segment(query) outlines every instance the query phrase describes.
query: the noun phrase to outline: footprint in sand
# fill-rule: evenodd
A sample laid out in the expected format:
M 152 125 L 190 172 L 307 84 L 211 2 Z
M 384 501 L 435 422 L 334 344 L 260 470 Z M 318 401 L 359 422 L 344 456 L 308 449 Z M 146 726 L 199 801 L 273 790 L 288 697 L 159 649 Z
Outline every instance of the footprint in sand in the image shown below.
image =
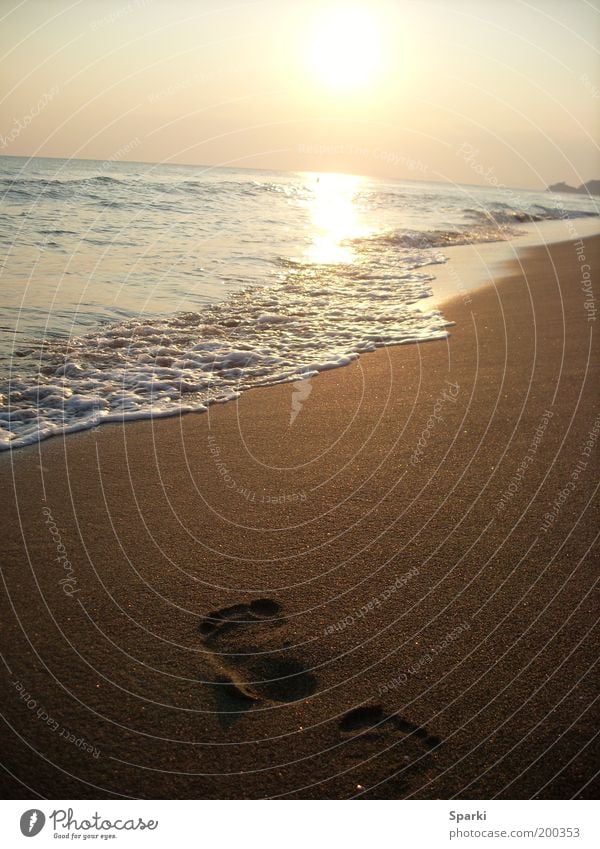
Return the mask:
M 395 714 L 387 714 L 381 704 L 369 704 L 354 709 L 342 716 L 338 724 L 341 735 L 349 744 L 346 754 L 355 763 L 361 795 L 368 795 L 368 785 L 372 786 L 376 798 L 396 798 L 407 791 L 417 774 L 427 774 L 434 766 L 435 749 L 441 745 L 441 739 L 423 727 Z
M 198 627 L 215 673 L 219 696 L 224 697 L 228 703 L 223 707 L 235 710 L 246 709 L 258 702 L 288 703 L 304 699 L 316 691 L 318 682 L 302 661 L 291 652 L 284 638 L 286 622 L 280 603 L 268 598 L 258 598 L 247 604 L 239 604 L 213 611 L 201 620 Z

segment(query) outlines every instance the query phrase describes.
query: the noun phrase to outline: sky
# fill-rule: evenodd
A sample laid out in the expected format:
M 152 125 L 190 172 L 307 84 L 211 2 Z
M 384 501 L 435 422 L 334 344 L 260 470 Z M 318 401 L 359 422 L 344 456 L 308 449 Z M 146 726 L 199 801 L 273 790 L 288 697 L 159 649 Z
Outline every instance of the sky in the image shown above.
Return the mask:
M 399 179 L 419 179 L 538 188 L 562 180 L 575 185 L 600 176 L 600 0 L 351 0 L 239 0 L 0 0 L 0 154 L 239 166 L 265 169 L 338 171 Z

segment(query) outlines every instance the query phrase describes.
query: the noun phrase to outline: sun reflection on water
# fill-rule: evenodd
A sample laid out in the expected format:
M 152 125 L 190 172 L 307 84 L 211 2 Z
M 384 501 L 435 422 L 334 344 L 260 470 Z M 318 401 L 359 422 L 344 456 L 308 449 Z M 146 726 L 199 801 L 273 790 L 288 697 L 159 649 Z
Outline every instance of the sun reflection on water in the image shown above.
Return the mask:
M 355 252 L 349 240 L 366 235 L 371 231 L 362 220 L 356 204 L 356 196 L 365 179 L 359 176 L 333 173 L 313 175 L 308 185 L 312 195 L 308 203 L 310 218 L 313 229 L 312 241 L 306 252 L 307 257 L 313 262 L 321 264 L 352 263 L 355 258 Z

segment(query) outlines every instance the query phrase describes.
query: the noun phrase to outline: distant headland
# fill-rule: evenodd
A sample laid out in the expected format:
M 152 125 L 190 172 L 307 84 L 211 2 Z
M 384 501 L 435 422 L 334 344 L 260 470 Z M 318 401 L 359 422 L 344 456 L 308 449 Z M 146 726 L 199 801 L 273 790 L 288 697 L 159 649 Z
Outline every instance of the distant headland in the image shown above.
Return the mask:
M 600 195 L 600 180 L 596 179 L 597 180 L 591 180 L 586 183 L 581 185 L 577 188 L 569 185 L 563 182 L 560 182 L 549 186 L 547 191 L 554 192 L 572 193 L 594 195 Z

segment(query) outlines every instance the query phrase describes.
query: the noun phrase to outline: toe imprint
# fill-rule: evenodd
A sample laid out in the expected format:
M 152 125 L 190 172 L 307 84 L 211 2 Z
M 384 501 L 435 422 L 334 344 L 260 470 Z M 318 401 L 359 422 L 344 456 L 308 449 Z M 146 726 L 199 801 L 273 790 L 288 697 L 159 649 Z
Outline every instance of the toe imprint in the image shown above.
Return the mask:
M 262 598 L 254 600 L 248 604 L 238 604 L 212 611 L 199 622 L 198 629 L 203 636 L 210 636 L 231 626 L 238 626 L 276 617 L 282 610 L 281 605 L 272 599 Z

